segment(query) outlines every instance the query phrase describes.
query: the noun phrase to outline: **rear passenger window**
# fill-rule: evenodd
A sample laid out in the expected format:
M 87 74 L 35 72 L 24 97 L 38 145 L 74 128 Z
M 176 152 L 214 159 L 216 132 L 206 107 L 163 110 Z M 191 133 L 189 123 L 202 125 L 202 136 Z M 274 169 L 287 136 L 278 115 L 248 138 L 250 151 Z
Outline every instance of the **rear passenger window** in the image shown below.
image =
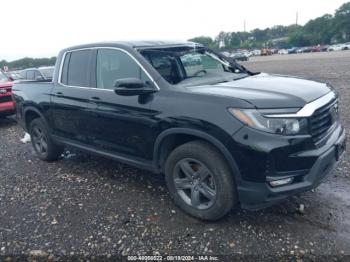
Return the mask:
M 124 52 L 119 50 L 107 49 L 99 49 L 97 56 L 97 66 L 96 71 L 97 87 L 105 89 L 113 89 L 114 82 L 119 79 L 128 78 L 137 78 L 145 81 L 149 81 L 148 77 L 142 72 L 142 70 L 134 60 L 129 55 Z
M 85 87 L 93 87 L 90 80 L 89 67 L 91 63 L 92 55 L 92 50 L 81 50 L 79 51 L 74 51 L 66 54 L 64 62 L 62 71 L 61 82 L 66 85 L 72 86 Z

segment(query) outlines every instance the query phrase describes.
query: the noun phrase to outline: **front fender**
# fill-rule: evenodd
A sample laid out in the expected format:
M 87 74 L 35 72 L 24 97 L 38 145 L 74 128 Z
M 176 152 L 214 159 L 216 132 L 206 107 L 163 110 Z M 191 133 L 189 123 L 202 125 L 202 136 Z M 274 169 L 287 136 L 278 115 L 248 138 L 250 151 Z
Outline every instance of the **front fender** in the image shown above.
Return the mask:
M 155 142 L 153 157 L 153 165 L 158 168 L 160 164 L 160 160 L 161 148 L 162 144 L 168 136 L 175 135 L 190 135 L 202 140 L 206 141 L 215 146 L 223 155 L 232 171 L 232 173 L 237 183 L 240 183 L 241 177 L 239 169 L 237 164 L 232 155 L 229 151 L 225 146 L 223 142 L 211 135 L 203 131 L 189 128 L 170 128 L 160 133 Z

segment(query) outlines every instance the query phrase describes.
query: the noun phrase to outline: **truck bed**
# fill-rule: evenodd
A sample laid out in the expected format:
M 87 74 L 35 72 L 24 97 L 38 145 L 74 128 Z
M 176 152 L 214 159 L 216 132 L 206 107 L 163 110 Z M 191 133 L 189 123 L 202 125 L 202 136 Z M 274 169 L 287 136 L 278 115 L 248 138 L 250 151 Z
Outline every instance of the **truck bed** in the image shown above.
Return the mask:
M 39 81 L 16 81 L 13 86 L 13 94 L 16 105 L 16 116 L 18 121 L 21 126 L 25 128 L 25 123 L 23 123 L 24 108 L 28 109 L 29 107 L 33 107 L 37 109 L 42 112 L 44 112 L 46 107 L 51 101 L 51 91 L 55 84 L 50 80 L 41 80 Z

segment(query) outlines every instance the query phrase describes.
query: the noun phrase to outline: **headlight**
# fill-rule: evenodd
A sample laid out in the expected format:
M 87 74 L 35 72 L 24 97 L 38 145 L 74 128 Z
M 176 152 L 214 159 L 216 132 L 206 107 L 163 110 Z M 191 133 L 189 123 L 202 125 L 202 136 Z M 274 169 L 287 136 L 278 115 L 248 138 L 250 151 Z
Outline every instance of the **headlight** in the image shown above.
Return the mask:
M 267 132 L 276 134 L 285 135 L 307 134 L 308 122 L 306 118 L 275 118 L 277 117 L 270 118 L 267 116 L 262 114 L 258 111 L 254 109 L 240 109 L 230 108 L 229 111 L 231 114 L 242 122 L 253 128 Z

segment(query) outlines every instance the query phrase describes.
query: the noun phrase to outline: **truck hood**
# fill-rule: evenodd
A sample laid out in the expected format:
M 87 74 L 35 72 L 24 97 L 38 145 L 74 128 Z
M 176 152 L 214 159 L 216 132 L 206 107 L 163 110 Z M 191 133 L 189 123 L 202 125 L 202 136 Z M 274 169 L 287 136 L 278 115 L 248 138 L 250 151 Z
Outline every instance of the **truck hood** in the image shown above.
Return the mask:
M 248 77 L 238 80 L 213 85 L 203 86 L 189 87 L 189 91 L 194 93 L 207 94 L 243 99 L 258 108 L 301 108 L 306 104 L 330 92 L 330 88 L 327 84 L 293 77 L 261 73 L 257 75 Z

